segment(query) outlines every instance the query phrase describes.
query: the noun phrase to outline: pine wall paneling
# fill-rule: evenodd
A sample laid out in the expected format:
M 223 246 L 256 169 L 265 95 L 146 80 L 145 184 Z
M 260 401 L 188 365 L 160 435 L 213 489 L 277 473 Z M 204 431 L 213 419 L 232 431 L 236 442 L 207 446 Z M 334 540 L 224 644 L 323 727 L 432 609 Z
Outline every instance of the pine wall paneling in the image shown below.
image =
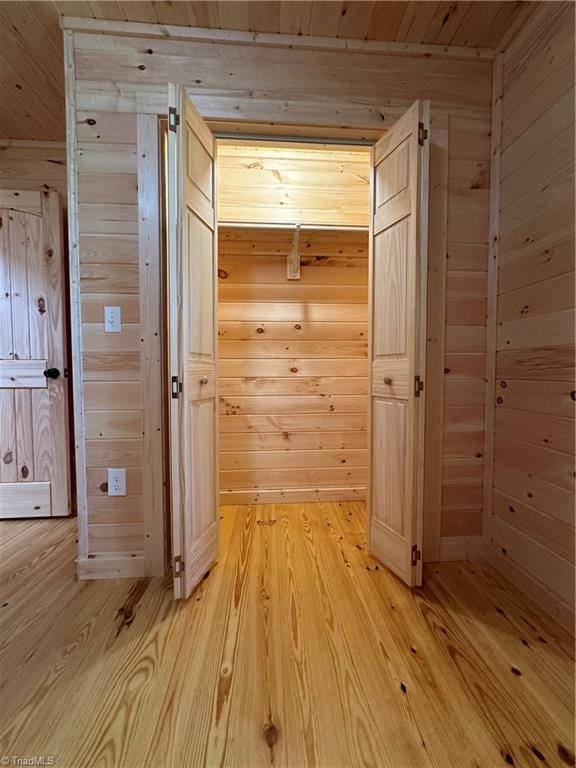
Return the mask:
M 63 205 L 66 206 L 67 191 L 66 146 L 64 142 L 41 141 L 20 141 L 5 139 L 0 139 L 0 189 L 39 190 L 53 188 L 60 194 Z
M 498 568 L 568 628 L 573 629 L 574 581 L 574 100 L 574 7 L 570 4 L 543 5 L 503 55 L 501 94 L 501 143 L 499 213 L 499 245 L 494 326 L 496 358 L 494 392 L 493 462 L 487 526 L 491 558 Z
M 300 234 L 301 280 L 286 281 L 286 260 L 292 244 L 291 230 L 222 227 L 219 234 L 220 446 L 221 498 L 223 503 L 364 499 L 366 490 L 367 354 L 368 232 L 304 231 Z M 341 289 L 350 284 L 359 290 L 355 301 L 342 303 Z M 227 298 L 230 281 L 248 293 Z M 364 216 L 368 209 L 368 189 L 364 188 Z M 252 298 L 255 286 L 260 289 L 256 298 Z M 221 187 L 221 195 L 231 191 Z
M 223 43 L 113 34 L 110 26 L 107 34 L 69 32 L 71 49 L 67 64 L 69 111 L 74 111 L 74 130 L 78 129 L 78 149 L 70 148 L 78 167 L 78 221 L 81 258 L 82 331 L 87 348 L 81 352 L 85 380 L 114 386 L 116 407 L 101 409 L 86 391 L 86 444 L 92 451 L 96 442 L 129 440 L 136 449 L 141 441 L 141 351 L 136 342 L 147 335 L 139 335 L 142 250 L 138 251 L 138 199 L 133 186 L 137 168 L 136 115 L 159 115 L 166 111 L 166 82 L 175 79 L 182 81 L 211 125 L 239 126 L 242 121 L 254 121 L 263 132 L 305 132 L 338 137 L 338 132 L 376 137 L 416 98 L 431 98 L 433 120 L 442 118 L 448 127 L 449 161 L 448 197 L 445 362 L 444 459 L 441 519 L 442 536 L 450 539 L 480 534 L 483 410 L 483 362 L 485 333 L 480 316 L 485 309 L 488 209 L 486 170 L 489 157 L 491 61 L 430 55 L 430 51 L 406 54 L 317 49 L 288 45 L 287 38 L 266 40 L 268 45 Z M 134 452 L 129 496 L 119 502 L 101 492 L 102 466 L 89 466 L 86 554 L 89 571 L 98 570 L 105 554 L 133 574 L 145 540 L 139 497 L 142 491 L 143 465 Z M 106 294 L 122 305 L 127 319 L 121 342 L 98 332 L 98 319 Z M 345 291 L 346 304 L 360 296 L 360 286 L 348 286 Z M 229 283 L 227 301 L 242 296 L 242 289 Z M 121 393 L 127 383 L 134 396 L 128 409 Z M 118 529 L 95 529 L 95 525 L 119 525 Z M 260 289 L 255 287 L 249 300 L 257 299 Z M 356 414 L 343 414 L 352 424 Z

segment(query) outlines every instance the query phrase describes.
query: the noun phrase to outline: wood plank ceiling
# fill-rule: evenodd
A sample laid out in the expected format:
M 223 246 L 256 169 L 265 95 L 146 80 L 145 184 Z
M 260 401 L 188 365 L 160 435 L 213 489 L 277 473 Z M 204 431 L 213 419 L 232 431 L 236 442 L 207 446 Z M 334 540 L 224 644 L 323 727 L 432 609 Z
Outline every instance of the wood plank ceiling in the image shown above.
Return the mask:
M 251 1 L 235 0 L 146 2 L 133 0 L 98 2 L 52 1 L 32 2 L 16 1 L 0 2 L 0 137 L 16 139 L 65 140 L 62 34 L 59 25 L 59 16 L 69 16 L 275 33 L 489 48 L 496 48 L 517 19 L 527 14 L 535 4 L 521 0 L 458 2 L 396 2 L 368 0 L 301 0 Z

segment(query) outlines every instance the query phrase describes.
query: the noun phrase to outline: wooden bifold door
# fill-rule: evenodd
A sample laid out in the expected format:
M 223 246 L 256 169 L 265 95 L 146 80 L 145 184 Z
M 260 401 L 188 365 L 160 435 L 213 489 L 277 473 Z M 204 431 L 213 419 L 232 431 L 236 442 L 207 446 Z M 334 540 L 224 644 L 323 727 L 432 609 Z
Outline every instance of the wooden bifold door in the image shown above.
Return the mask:
M 421 556 L 423 520 L 424 424 L 426 316 L 429 103 L 417 101 L 373 148 L 372 216 L 370 282 L 370 432 L 369 540 L 371 553 L 411 586 L 422 584 Z
M 169 337 L 171 410 L 170 415 L 170 439 L 172 559 L 175 598 L 186 598 L 218 557 L 218 497 L 217 437 L 218 423 L 216 360 L 217 355 L 216 320 L 216 292 L 217 270 L 215 193 L 215 141 L 209 129 L 179 86 L 169 85 L 168 191 Z
M 57 192 L 2 191 L 0 197 L 0 518 L 61 516 L 70 514 L 68 411 L 65 343 L 64 267 L 62 245 L 62 213 Z

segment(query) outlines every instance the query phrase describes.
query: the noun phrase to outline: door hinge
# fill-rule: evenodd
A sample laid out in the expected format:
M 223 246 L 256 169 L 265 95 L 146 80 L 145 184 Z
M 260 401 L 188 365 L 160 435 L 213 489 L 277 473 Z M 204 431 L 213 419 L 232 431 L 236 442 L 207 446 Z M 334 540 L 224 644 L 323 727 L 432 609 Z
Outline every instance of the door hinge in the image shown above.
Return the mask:
M 173 399 L 178 399 L 179 395 L 183 390 L 182 386 L 182 382 L 180 381 L 178 376 L 171 376 L 171 395 Z
M 416 567 L 417 563 L 421 558 L 421 551 L 418 549 L 416 544 L 415 543 L 412 547 L 411 552 L 411 563 L 412 567 Z
M 419 145 L 423 145 L 424 141 L 428 139 L 428 130 L 427 130 L 422 122 L 420 122 L 418 126 L 418 141 Z
M 420 376 L 416 374 L 414 384 L 414 396 L 416 397 L 420 397 L 420 393 L 423 392 L 424 388 L 424 383 Z
M 169 107 L 168 122 L 170 131 L 176 132 L 178 127 L 180 123 L 180 116 L 177 111 L 175 107 Z
M 184 572 L 184 568 L 185 564 L 181 556 L 174 557 L 172 566 L 173 570 L 174 576 L 178 577 Z

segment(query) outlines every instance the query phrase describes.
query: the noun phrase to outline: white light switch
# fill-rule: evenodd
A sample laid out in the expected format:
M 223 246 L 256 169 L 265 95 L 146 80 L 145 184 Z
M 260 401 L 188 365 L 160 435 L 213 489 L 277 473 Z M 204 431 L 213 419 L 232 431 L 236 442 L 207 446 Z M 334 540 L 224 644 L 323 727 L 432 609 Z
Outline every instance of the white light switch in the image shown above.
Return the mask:
M 107 472 L 108 476 L 108 496 L 126 496 L 126 470 L 117 468 L 108 468 Z
M 104 332 L 121 332 L 121 308 L 118 306 L 104 306 Z

